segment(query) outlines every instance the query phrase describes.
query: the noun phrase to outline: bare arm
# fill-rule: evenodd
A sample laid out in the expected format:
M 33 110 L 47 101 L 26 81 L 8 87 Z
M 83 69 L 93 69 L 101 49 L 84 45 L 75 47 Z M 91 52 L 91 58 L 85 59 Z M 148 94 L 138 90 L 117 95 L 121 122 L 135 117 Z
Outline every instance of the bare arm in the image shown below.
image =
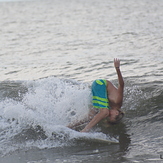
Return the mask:
M 89 121 L 88 117 L 87 119 L 86 117 L 85 119 L 71 123 L 66 127 L 73 129 L 74 129 L 74 128 L 83 124 Z
M 122 75 L 120 69 L 120 60 L 116 58 L 115 60 L 114 58 L 114 64 L 118 77 L 119 84 L 119 88 L 122 89 L 123 92 L 124 87 L 124 83 Z
M 87 126 L 86 124 L 86 127 L 80 132 L 89 132 L 92 127 L 93 127 L 103 119 L 107 117 L 109 114 L 109 110 L 104 108 L 99 110 L 101 111 L 97 114 L 96 115 L 89 123 Z
M 92 108 L 89 112 L 88 117 L 85 118 L 79 121 L 75 121 L 75 122 L 69 124 L 67 127 L 73 129 L 76 127 L 77 127 L 87 122 L 87 124 L 90 120 L 94 119 L 93 118 L 96 114 L 96 113 Z

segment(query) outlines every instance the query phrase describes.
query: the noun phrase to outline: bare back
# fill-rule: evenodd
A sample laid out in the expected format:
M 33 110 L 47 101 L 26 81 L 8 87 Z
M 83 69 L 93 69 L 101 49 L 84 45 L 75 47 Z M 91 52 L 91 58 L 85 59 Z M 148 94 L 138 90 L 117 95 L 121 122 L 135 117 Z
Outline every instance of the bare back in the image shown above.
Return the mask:
M 107 90 L 109 102 L 111 109 L 120 109 L 122 105 L 123 99 L 123 89 L 119 84 L 119 87 L 117 88 L 109 81 L 107 79 Z

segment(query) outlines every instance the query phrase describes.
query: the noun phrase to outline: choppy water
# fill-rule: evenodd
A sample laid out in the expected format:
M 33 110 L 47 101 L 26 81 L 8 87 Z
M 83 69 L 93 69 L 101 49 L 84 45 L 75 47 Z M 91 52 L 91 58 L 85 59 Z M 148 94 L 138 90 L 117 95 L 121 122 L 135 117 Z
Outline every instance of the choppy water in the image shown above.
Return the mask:
M 42 162 L 50 163 L 54 162 L 58 163 L 65 162 L 73 163 L 78 162 L 86 162 L 90 163 L 95 162 L 105 163 L 112 162 L 148 162 L 162 162 L 163 150 L 163 79 L 163 0 L 157 0 L 76 0 L 46 0 L 37 1 L 4 1 L 0 2 L 0 68 L 1 72 L 0 83 L 0 162 L 13 163 L 23 162 L 34 163 Z M 122 123 L 109 129 L 99 126 L 89 135 L 102 137 L 106 136 L 110 139 L 118 139 L 119 145 L 106 145 L 97 143 L 79 142 L 72 141 L 73 136 L 79 136 L 71 134 L 68 137 L 64 136 L 70 132 L 65 126 L 73 120 L 82 118 L 87 114 L 91 102 L 90 91 L 91 82 L 95 79 L 100 78 L 105 78 L 111 80 L 116 86 L 117 82 L 117 77 L 113 65 L 113 58 L 117 57 L 121 59 L 121 68 L 125 82 L 124 103 L 122 109 L 127 113 Z M 57 132 L 59 137 L 54 137 L 53 132 Z

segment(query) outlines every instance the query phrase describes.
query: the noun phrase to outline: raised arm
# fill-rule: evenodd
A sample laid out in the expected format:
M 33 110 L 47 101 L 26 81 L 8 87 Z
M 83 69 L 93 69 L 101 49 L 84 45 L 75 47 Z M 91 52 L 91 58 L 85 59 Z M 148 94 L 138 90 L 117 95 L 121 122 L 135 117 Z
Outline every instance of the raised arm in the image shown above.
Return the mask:
M 122 89 L 123 91 L 124 87 L 124 83 L 122 75 L 120 69 L 120 60 L 116 58 L 114 60 L 114 64 L 118 77 L 119 85 L 119 89 Z

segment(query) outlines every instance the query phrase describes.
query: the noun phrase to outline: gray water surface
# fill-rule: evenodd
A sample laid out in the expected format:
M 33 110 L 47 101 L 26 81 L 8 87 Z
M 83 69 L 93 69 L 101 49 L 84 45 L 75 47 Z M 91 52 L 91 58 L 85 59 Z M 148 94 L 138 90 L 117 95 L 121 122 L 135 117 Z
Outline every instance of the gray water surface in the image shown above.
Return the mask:
M 1 162 L 10 163 L 26 162 L 31 163 L 58 163 L 67 162 L 71 163 L 84 162 L 90 163 L 95 162 L 105 163 L 112 162 L 145 162 L 149 163 L 162 162 L 163 148 L 163 126 L 162 128 L 163 116 L 163 92 L 163 27 L 163 0 L 60 0 L 37 0 L 35 1 L 4 1 L 0 2 L 0 66 L 1 73 L 0 80 L 0 107 L 1 111 L 0 118 L 0 144 Z M 85 109 L 83 114 L 87 111 L 88 101 L 91 82 L 95 79 L 102 78 L 110 80 L 116 85 L 117 83 L 117 76 L 113 64 L 113 58 L 120 58 L 121 62 L 121 69 L 125 84 L 124 101 L 122 109 L 126 112 L 123 122 L 117 126 L 113 126 L 108 129 L 99 126 L 96 130 L 118 139 L 120 143 L 117 145 L 110 145 L 95 143 L 88 143 L 64 142 L 60 139 L 59 144 L 51 140 L 50 133 L 55 125 L 61 125 L 65 121 L 54 120 L 53 115 L 54 113 L 63 120 L 65 119 L 65 113 L 59 113 L 58 106 L 61 110 L 69 107 L 75 110 L 78 108 L 77 114 L 81 114 L 82 109 Z M 15 118 L 19 122 L 18 126 L 14 121 L 6 121 Z M 35 128 L 37 125 L 41 126 L 42 130 Z

